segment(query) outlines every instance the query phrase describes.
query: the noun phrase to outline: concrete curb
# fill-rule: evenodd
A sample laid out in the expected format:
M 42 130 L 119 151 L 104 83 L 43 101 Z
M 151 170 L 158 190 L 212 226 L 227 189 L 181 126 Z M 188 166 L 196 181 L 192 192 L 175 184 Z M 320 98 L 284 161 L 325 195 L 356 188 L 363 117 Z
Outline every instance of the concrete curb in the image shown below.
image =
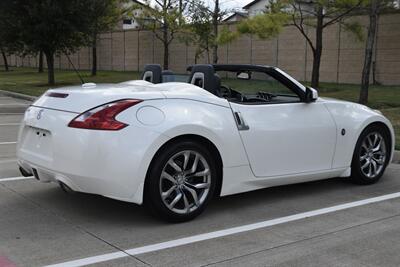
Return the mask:
M 6 96 L 13 97 L 19 99 L 31 101 L 34 101 L 38 98 L 33 96 L 18 93 L 2 90 L 0 90 L 0 94 Z
M 400 151 L 398 150 L 397 149 L 394 153 L 394 154 L 393 158 L 392 163 L 400 164 Z

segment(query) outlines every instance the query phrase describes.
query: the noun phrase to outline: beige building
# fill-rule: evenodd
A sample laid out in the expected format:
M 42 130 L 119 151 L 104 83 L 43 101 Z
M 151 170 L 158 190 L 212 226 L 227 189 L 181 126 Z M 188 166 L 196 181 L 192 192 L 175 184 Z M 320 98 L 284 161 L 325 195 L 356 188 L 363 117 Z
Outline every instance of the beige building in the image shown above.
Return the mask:
M 265 12 L 271 1 L 272 0 L 253 0 L 253 1 L 244 6 L 243 9 L 247 11 L 249 17 L 251 17 Z M 298 0 L 300 1 L 296 1 L 301 8 L 303 12 L 312 11 L 313 9 L 313 0 Z
M 132 12 L 131 16 L 125 16 L 122 21 L 122 25 L 121 25 L 123 30 L 135 29 L 139 29 L 141 25 L 135 17 L 136 17 L 140 16 L 143 11 L 144 4 L 143 3 L 136 0 L 132 0 L 124 4 L 125 9 L 126 8 L 130 8 L 134 5 L 138 7 L 137 9 L 132 10 Z

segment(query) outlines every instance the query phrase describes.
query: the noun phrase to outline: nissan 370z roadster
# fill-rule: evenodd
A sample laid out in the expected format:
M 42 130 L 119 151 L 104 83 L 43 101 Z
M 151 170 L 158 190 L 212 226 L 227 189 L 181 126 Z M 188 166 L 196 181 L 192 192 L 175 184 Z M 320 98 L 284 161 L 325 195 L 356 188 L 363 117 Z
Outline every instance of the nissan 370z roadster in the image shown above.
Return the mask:
M 145 205 L 157 215 L 169 221 L 187 221 L 199 215 L 214 197 L 234 194 L 268 187 L 336 177 L 345 177 L 358 184 L 373 184 L 380 179 L 392 157 L 394 149 L 394 133 L 392 125 L 380 112 L 359 104 L 320 97 L 315 89 L 305 86 L 278 68 L 254 65 L 194 65 L 187 68 L 191 75 L 176 75 L 170 71 L 162 71 L 160 65 L 146 65 L 141 79 L 114 84 L 86 84 L 49 90 L 27 109 L 20 129 L 17 149 L 18 163 L 24 176 L 32 175 L 41 182 L 58 182 L 62 188 L 74 191 L 96 194 L 119 200 Z

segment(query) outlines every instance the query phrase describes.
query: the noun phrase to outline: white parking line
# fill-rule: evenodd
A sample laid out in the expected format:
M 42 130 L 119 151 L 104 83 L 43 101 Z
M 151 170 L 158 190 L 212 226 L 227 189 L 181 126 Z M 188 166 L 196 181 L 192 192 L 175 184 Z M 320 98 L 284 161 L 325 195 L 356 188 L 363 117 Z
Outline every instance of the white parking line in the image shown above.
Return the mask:
M 18 142 L 0 142 L 0 145 L 7 145 L 11 144 L 15 144 Z
M 15 158 L 6 158 L 4 159 L 0 159 L 0 164 L 5 163 L 15 162 L 18 160 Z
M 27 106 L 30 104 L 24 103 L 9 103 L 5 104 L 0 104 L 0 106 Z
M 297 214 L 260 222 L 221 230 L 208 233 L 191 236 L 165 242 L 139 247 L 117 252 L 104 254 L 61 263 L 47 266 L 48 267 L 71 267 L 88 265 L 120 258 L 142 254 L 180 246 L 202 241 L 218 238 L 268 227 L 299 220 L 325 214 L 370 204 L 392 199 L 399 198 L 400 196 L 400 192 L 394 193 L 366 199 L 334 206 Z
M 1 123 L 0 126 L 16 126 L 20 125 L 20 123 Z
M 35 177 L 31 176 L 26 177 L 20 176 L 22 177 L 16 177 L 4 178 L 0 178 L 0 183 L 3 182 L 12 181 L 23 180 L 32 179 Z

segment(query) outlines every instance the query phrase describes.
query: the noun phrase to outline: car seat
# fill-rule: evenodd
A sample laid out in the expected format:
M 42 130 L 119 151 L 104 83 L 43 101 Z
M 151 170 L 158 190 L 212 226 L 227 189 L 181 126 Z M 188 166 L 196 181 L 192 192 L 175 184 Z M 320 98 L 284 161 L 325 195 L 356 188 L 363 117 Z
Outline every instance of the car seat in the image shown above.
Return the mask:
M 220 91 L 221 81 L 220 77 L 216 74 L 212 65 L 208 65 L 206 64 L 202 65 L 198 64 L 200 65 L 193 65 L 191 68 L 191 73 L 189 79 L 189 83 L 198 86 L 219 97 L 220 95 Z
M 162 69 L 160 65 L 158 64 L 146 64 L 143 71 L 141 78 L 141 79 L 152 83 L 157 84 L 162 82 Z

